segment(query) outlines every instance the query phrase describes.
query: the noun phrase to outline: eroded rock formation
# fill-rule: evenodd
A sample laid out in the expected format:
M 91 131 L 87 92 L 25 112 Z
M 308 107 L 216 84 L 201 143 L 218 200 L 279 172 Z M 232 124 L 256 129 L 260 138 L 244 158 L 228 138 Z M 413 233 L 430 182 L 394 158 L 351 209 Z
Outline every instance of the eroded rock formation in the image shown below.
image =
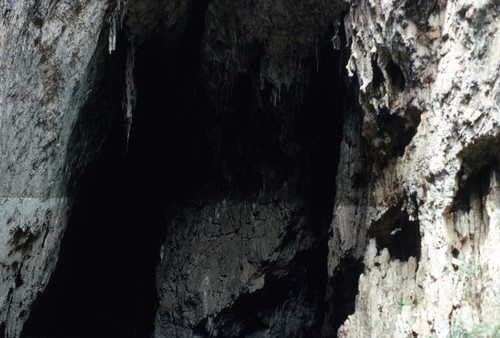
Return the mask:
M 495 277 L 499 270 L 498 251 L 499 220 L 498 215 L 499 190 L 500 122 L 498 80 L 499 5 L 495 2 L 441 1 L 395 2 L 365 1 L 352 6 L 346 21 L 351 42 L 351 57 L 349 68 L 358 75 L 361 86 L 360 101 L 363 107 L 363 136 L 366 141 L 371 163 L 369 183 L 360 194 L 358 203 L 352 203 L 351 191 L 345 193 L 350 200 L 337 195 L 332 226 L 334 234 L 330 242 L 329 272 L 333 275 L 338 260 L 347 253 L 364 258 L 365 270 L 360 278 L 355 313 L 344 324 L 339 332 L 340 336 L 455 336 L 460 332 L 484 337 L 499 334 L 499 284 Z M 352 170 L 346 164 L 345 169 L 339 168 L 340 174 L 349 175 Z M 344 141 L 343 147 L 357 149 Z M 400 244 L 407 252 L 395 250 Z
M 500 263 L 500 165 L 499 10 L 497 1 L 377 1 L 373 0 L 333 1 L 122 1 L 4 0 L 0 2 L 0 336 L 131 336 L 186 337 L 267 336 L 272 337 L 345 336 L 444 337 L 462 332 L 486 336 L 499 335 Z

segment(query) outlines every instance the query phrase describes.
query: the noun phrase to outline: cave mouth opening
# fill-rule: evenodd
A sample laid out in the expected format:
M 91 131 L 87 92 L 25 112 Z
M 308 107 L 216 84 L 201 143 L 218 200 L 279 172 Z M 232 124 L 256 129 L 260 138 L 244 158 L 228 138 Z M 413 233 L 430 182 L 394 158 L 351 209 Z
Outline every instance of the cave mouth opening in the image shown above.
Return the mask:
M 342 91 L 343 82 L 338 71 L 343 60 L 341 53 L 333 50 L 329 40 L 319 49 L 302 102 L 296 109 L 289 143 L 283 144 L 279 137 L 283 126 L 273 119 L 273 102 L 257 105 L 256 92 L 259 83 L 255 81 L 255 73 L 242 76 L 234 87 L 232 101 L 239 116 L 230 116 L 222 140 L 225 159 L 230 159 L 230 173 L 240 175 L 238 182 L 240 192 L 258 191 L 266 177 L 259 176 L 255 164 L 268 166 L 277 176 L 277 182 L 287 181 L 306 204 L 302 210 L 306 229 L 300 230 L 313 232 L 314 245 L 306 250 L 299 252 L 289 264 L 285 273 L 276 262 L 268 266 L 263 288 L 248 294 L 240 294 L 233 303 L 217 314 L 202 319 L 192 330 L 196 337 L 265 336 L 321 336 L 325 322 L 337 320 L 325 315 L 328 308 L 326 301 L 327 283 L 328 231 L 332 218 L 335 190 L 335 178 L 340 156 L 340 146 L 343 122 Z M 287 233 L 282 247 L 284 253 L 288 244 L 293 243 L 297 234 L 292 232 Z M 301 326 L 288 325 L 286 320 L 280 320 L 275 318 L 290 318 L 301 322 Z M 300 149 L 297 153 L 290 150 L 290 143 Z M 240 149 L 250 149 L 242 154 Z M 258 68 L 251 70 L 258 74 Z
M 286 175 L 294 174 L 289 164 L 298 168 L 307 183 L 298 189 L 307 190 L 311 226 L 317 227 L 318 247 L 298 260 L 303 279 L 276 281 L 275 287 L 289 286 L 299 293 L 303 286 L 308 287 L 316 312 L 326 311 L 325 296 L 327 285 L 327 231 L 331 220 L 335 190 L 335 174 L 338 163 L 343 120 L 341 103 L 342 83 L 338 66 L 346 61 L 330 45 L 322 47 L 319 56 L 319 68 L 313 76 L 303 104 L 298 112 L 294 140 L 307 152 L 306 163 L 298 163 L 285 154 L 279 139 L 280 127 L 270 112 L 255 103 L 257 69 L 251 69 L 238 80 L 233 91 L 233 109 L 244 113 L 230 116 L 221 124 L 211 125 L 208 96 L 199 82 L 199 41 L 203 24 L 195 10 L 180 44 L 174 48 L 165 43 L 164 37 L 154 35 L 137 51 L 134 75 L 138 93 L 128 148 L 126 152 L 123 113 L 121 109 L 124 77 L 118 73 L 103 72 L 102 78 L 109 78 L 102 84 L 113 88 L 113 83 L 120 83 L 109 97 L 98 96 L 91 98 L 90 110 L 101 110 L 113 106 L 113 117 L 100 155 L 77 180 L 79 187 L 68 226 L 62 241 L 58 264 L 46 289 L 35 303 L 23 331 L 23 336 L 131 336 L 140 337 L 152 335 L 157 304 L 155 269 L 159 259 L 158 250 L 165 234 L 167 207 L 208 186 L 220 189 L 233 189 L 225 176 L 225 169 L 234 175 L 237 194 L 243 196 L 254 190 L 253 185 L 261 186 L 264 178 L 256 163 L 263 162 Z M 272 313 L 286 297 L 278 297 L 257 312 Z M 75 129 L 92 127 L 86 119 L 100 111 L 89 111 Z M 319 333 L 326 316 L 318 312 L 313 328 Z M 120 65 L 124 66 L 125 47 L 118 46 L 115 54 L 119 55 Z M 227 314 L 232 318 L 240 316 L 237 312 Z M 243 329 L 252 332 L 254 323 Z M 212 142 L 217 138 L 220 143 L 216 146 Z M 245 318 L 257 315 L 245 313 Z
M 76 153 L 90 151 L 80 143 L 90 142 L 96 156 L 83 171 L 71 178 L 74 200 L 68 225 L 62 240 L 57 266 L 45 290 L 34 303 L 29 317 L 23 328 L 22 336 L 77 337 L 107 336 L 114 337 L 151 337 L 157 305 L 155 268 L 159 260 L 159 247 L 164 235 L 166 205 L 187 195 L 206 182 L 208 175 L 206 168 L 208 152 L 200 111 L 206 104 L 203 94 L 196 92 L 194 81 L 193 49 L 191 45 L 183 45 L 172 51 L 154 36 L 137 50 L 134 74 L 138 95 L 128 145 L 122 106 L 127 33 L 122 32 L 115 51 L 111 56 L 101 53 L 100 57 L 106 59 L 96 80 L 95 92 L 80 115 L 74 129 L 69 148 Z M 84 139 L 97 136 L 89 129 L 97 127 L 106 129 L 99 152 L 97 143 Z M 95 117 L 101 114 L 111 116 L 107 122 Z M 186 29 L 186 39 L 194 40 L 189 31 L 198 27 Z M 86 154 L 73 154 L 78 157 L 86 157 Z

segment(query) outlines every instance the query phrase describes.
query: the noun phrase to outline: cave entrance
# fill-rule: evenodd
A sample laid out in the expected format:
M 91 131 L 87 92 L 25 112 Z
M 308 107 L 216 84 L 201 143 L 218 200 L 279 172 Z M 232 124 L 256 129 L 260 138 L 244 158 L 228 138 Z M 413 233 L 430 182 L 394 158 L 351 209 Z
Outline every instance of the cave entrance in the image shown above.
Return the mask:
M 108 97 L 101 95 L 89 98 L 93 101 L 76 128 L 92 128 L 88 121 L 109 107 L 114 111 L 101 154 L 77 180 L 79 184 L 70 220 L 61 247 L 58 264 L 45 291 L 36 302 L 23 331 L 23 336 L 87 336 L 140 337 L 151 336 L 157 305 L 155 269 L 159 259 L 157 251 L 163 240 L 168 206 L 210 184 L 242 196 L 260 189 L 264 177 L 259 171 L 260 161 L 283 175 L 299 175 L 303 183 L 298 189 L 307 196 L 308 226 L 313 227 L 315 247 L 296 259 L 287 276 L 272 283 L 272 289 L 263 290 L 263 295 L 273 294 L 272 290 L 287 290 L 284 294 L 276 293 L 272 300 L 250 313 L 240 310 L 253 301 L 244 297 L 219 318 L 224 332 L 225 319 L 231 318 L 247 326 L 234 333 L 254 332 L 262 326 L 253 319 L 263 316 L 273 316 L 294 298 L 315 313 L 304 332 L 320 334 L 326 317 L 328 229 L 331 220 L 335 191 L 335 175 L 338 164 L 344 108 L 342 104 L 343 86 L 339 66 L 347 61 L 326 42 L 317 55 L 318 68 L 311 71 L 311 78 L 303 102 L 297 112 L 292 139 L 306 154 L 298 160 L 289 155 L 280 140 L 281 125 L 272 116 L 271 101 L 263 108 L 256 104 L 258 69 L 251 69 L 238 80 L 233 89 L 231 107 L 240 114 L 226 114 L 227 120 L 211 119 L 210 102 L 202 86 L 198 84 L 200 38 L 203 27 L 203 8 L 197 8 L 189 19 L 182 40 L 173 49 L 161 34 L 152 37 L 137 50 L 134 76 L 138 94 L 128 146 L 126 146 L 122 102 L 125 47 L 123 41 L 102 71 L 103 88 L 114 88 Z M 106 67 L 115 61 L 123 67 L 110 73 Z M 224 179 L 226 169 L 235 179 L 232 186 Z
M 157 304 L 155 268 L 159 260 L 158 253 L 164 232 L 166 204 L 187 194 L 205 181 L 207 150 L 199 110 L 204 106 L 203 95 L 197 95 L 190 74 L 195 68 L 192 50 L 187 45 L 173 51 L 161 47 L 162 43 L 153 39 L 144 45 L 136 54 L 135 77 L 138 95 L 128 146 L 126 142 L 122 105 L 124 54 L 124 35 L 113 57 L 103 56 L 110 59 L 103 68 L 102 80 L 111 88 L 117 88 L 106 96 L 91 97 L 90 101 L 102 101 L 88 106 L 96 111 L 83 113 L 75 129 L 90 128 L 88 121 L 94 115 L 103 114 L 103 108 L 114 104 L 114 114 L 100 155 L 85 171 L 78 181 L 75 202 L 61 246 L 58 264 L 44 293 L 37 299 L 21 336 L 80 337 L 104 336 L 121 337 L 151 337 Z M 105 68 L 115 62 L 123 67 L 112 74 Z

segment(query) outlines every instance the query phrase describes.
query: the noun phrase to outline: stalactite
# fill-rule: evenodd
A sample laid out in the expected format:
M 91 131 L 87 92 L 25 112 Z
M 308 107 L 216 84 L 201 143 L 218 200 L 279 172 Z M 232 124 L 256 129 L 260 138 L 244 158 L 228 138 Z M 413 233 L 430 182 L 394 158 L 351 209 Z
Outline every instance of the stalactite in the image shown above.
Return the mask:
M 110 26 L 109 39 L 109 54 L 113 53 L 116 48 L 116 39 L 117 33 L 122 27 L 125 16 L 127 12 L 128 2 L 127 0 L 116 0 L 116 5 L 112 12 L 111 16 L 108 20 Z
M 129 142 L 131 126 L 132 126 L 133 113 L 136 103 L 136 90 L 134 78 L 135 49 L 135 37 L 130 35 L 129 40 L 129 44 L 127 50 L 126 62 L 125 79 L 125 84 L 126 84 L 123 104 L 124 114 L 125 114 L 124 119 L 126 135 L 126 150 L 128 150 L 128 146 Z

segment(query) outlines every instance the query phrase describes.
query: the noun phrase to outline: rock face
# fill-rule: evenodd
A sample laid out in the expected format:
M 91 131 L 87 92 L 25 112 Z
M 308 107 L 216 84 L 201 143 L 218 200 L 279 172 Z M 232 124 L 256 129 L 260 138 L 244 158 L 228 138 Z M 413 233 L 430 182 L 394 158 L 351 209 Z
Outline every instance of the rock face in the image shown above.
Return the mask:
M 90 1 L 2 0 L 0 8 L 0 336 L 111 336 L 206 337 L 249 336 L 440 337 L 464 335 L 491 336 L 500 334 L 500 262 L 500 90 L 499 83 L 500 7 L 495 0 L 345 1 Z
M 70 149 L 75 146 L 73 136 L 75 122 L 87 102 L 94 83 L 96 67 L 101 61 L 96 59 L 99 34 L 104 29 L 106 5 L 100 1 L 75 2 L 71 1 L 1 1 L 0 6 L 0 44 L 1 48 L 0 65 L 0 107 L 0 225 L 0 335 L 18 336 L 28 315 L 32 302 L 47 283 L 57 260 L 59 244 L 66 223 L 71 197 L 68 193 L 70 176 L 78 174 L 86 159 Z M 74 161 L 74 171 L 69 174 L 67 167 Z M 84 156 L 92 157 L 91 151 Z
M 455 336 L 468 333 L 474 336 L 491 336 L 499 334 L 500 309 L 498 303 L 500 288 L 498 281 L 499 261 L 495 258 L 500 249 L 497 239 L 500 233 L 498 213 L 499 203 L 500 124 L 498 74 L 500 64 L 497 56 L 499 39 L 498 3 L 491 1 L 429 1 L 409 2 L 387 1 L 360 1 L 353 4 L 345 20 L 352 50 L 349 68 L 358 75 L 360 83 L 360 101 L 363 107 L 362 136 L 366 140 L 370 163 L 368 185 L 357 192 L 339 187 L 336 199 L 330 244 L 329 273 L 334 276 L 337 263 L 345 254 L 363 258 L 365 269 L 359 280 L 359 293 L 356 298 L 356 310 L 339 331 L 339 336 L 399 336 Z M 356 171 L 355 164 L 341 163 L 338 181 Z M 342 147 L 347 154 L 359 149 L 344 139 Z

